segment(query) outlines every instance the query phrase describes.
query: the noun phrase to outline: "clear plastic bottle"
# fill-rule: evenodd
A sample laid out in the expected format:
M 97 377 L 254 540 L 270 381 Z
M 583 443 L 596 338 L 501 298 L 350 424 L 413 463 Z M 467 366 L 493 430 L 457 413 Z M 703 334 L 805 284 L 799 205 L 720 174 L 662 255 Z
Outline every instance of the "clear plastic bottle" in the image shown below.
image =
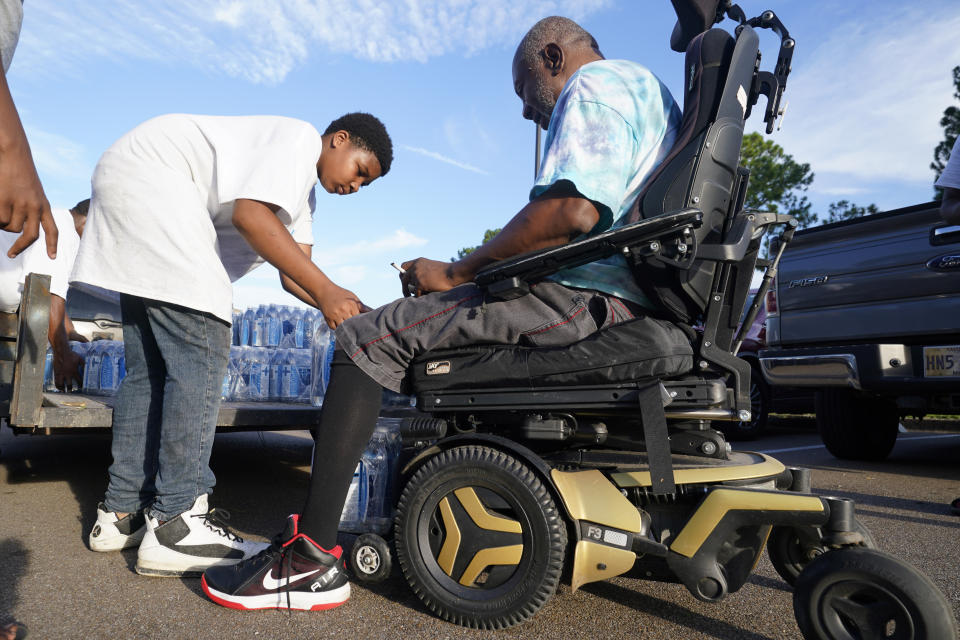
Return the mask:
M 326 325 L 327 324 L 319 325 L 314 335 L 312 354 L 312 382 L 311 403 L 315 406 L 321 406 L 329 381 L 330 367 L 335 347 L 335 336 Z
M 276 304 L 272 304 L 267 307 L 266 318 L 266 325 L 265 346 L 273 348 L 279 347 L 282 335 L 282 323 L 280 307 Z
M 48 347 L 45 357 L 44 374 L 42 389 L 46 392 L 55 392 L 56 388 L 54 379 L 53 362 L 53 353 L 52 348 Z
M 242 314 L 238 345 L 241 346 L 247 346 L 251 344 L 253 328 L 256 320 L 255 311 L 251 308 L 247 308 Z
M 99 374 L 99 392 L 103 395 L 114 395 L 119 385 L 119 364 L 118 343 L 115 341 L 103 341 L 100 353 Z
M 98 395 L 100 392 L 99 386 L 100 380 L 100 366 L 103 350 L 103 341 L 96 341 L 89 344 L 87 351 L 85 362 L 82 389 L 85 394 Z
M 312 379 L 312 355 L 310 350 L 306 349 L 294 349 L 292 352 L 292 375 L 296 375 L 299 381 L 296 395 L 291 393 L 290 402 L 311 403 Z
M 238 345 L 240 338 L 240 329 L 241 327 L 243 314 L 239 311 L 235 311 L 232 313 L 231 332 L 232 336 L 231 341 L 231 346 Z
M 266 317 L 267 315 L 267 309 L 266 305 L 260 305 L 256 310 L 254 314 L 254 319 L 251 325 L 250 346 L 257 347 L 263 347 L 266 342 L 266 334 L 268 321 Z
M 231 399 L 235 401 L 244 401 L 249 400 L 250 363 L 248 355 L 250 347 L 242 346 L 238 346 L 235 353 L 231 348 L 231 364 L 235 366 L 235 375 L 230 391 Z
M 286 358 L 287 349 L 274 349 L 267 354 L 270 369 L 269 388 L 269 394 L 268 399 L 273 402 L 283 402 L 283 370 Z

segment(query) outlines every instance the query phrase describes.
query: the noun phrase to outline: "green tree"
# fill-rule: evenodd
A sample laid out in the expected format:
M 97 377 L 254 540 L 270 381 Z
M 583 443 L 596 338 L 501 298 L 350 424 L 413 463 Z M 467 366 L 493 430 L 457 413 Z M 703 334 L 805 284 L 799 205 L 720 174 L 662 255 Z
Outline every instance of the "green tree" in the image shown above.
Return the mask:
M 451 261 L 455 261 L 461 259 L 479 248 L 479 246 L 488 242 L 502 230 L 500 227 L 496 229 L 489 229 L 485 231 L 481 245 L 463 248 L 459 249 L 457 257 L 451 259 Z
M 807 163 L 798 163 L 777 144 L 755 132 L 744 135 L 741 156 L 741 164 L 750 170 L 750 176 L 745 206 L 750 208 L 790 214 L 797 218 L 800 228 L 814 224 L 817 219 L 805 194 L 814 178 L 814 174 Z
M 865 207 L 859 206 L 846 200 L 830 203 L 827 217 L 822 221 L 825 223 L 831 223 L 856 218 L 861 216 L 874 214 L 879 212 L 878 207 L 874 204 L 870 204 Z
M 934 161 L 930 165 L 938 180 L 950 156 L 951 151 L 960 132 L 960 109 L 955 105 L 950 105 L 944 111 L 940 123 L 944 131 L 944 139 L 934 148 Z M 954 97 L 960 102 L 960 66 L 955 66 L 952 71 L 953 83 L 955 88 Z M 934 199 L 939 201 L 942 197 L 942 190 L 935 187 Z

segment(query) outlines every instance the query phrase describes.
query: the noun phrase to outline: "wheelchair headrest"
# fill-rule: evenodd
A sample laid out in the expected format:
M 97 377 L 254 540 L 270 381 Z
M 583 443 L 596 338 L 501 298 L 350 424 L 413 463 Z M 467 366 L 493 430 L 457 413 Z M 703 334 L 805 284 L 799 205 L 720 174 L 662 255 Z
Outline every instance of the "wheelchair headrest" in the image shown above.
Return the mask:
M 708 29 L 717 21 L 722 0 L 671 0 L 678 18 L 670 39 L 671 48 L 675 51 L 680 52 L 687 51 L 693 39 Z

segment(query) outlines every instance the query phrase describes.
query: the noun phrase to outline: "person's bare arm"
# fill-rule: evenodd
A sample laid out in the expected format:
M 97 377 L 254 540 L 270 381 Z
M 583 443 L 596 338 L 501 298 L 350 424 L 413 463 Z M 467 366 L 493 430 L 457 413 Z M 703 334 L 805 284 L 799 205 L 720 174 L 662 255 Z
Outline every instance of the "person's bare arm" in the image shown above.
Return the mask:
M 284 290 L 310 306 L 317 307 L 317 303 L 310 295 L 307 291 L 298 285 L 288 276 L 279 271 L 281 285 Z M 311 258 L 312 254 L 312 246 L 298 243 L 299 248 L 307 258 Z
M 21 234 L 8 251 L 8 257 L 13 258 L 34 242 L 39 236 L 40 225 L 44 230 L 48 256 L 52 259 L 56 256 L 58 232 L 49 205 L 42 188 L 22 125 L 11 96 L 4 73 L 0 73 L 0 229 Z
M 280 207 L 255 200 L 239 199 L 235 202 L 232 221 L 234 225 L 255 251 L 276 268 L 312 300 L 322 312 L 330 327 L 335 328 L 345 320 L 362 312 L 365 307 L 356 294 L 333 283 L 305 254 L 275 214 Z
M 960 225 L 960 189 L 945 187 L 943 190 L 943 198 L 941 203 L 940 212 L 942 218 L 947 222 L 953 225 Z
M 529 203 L 492 239 L 460 260 L 452 263 L 436 261 L 420 258 L 402 264 L 405 273 L 401 274 L 404 295 L 419 294 L 447 290 L 460 284 L 472 281 L 477 271 L 490 263 L 530 251 L 565 244 L 578 235 L 589 232 L 599 220 L 599 212 L 591 201 L 579 196 L 565 196 L 545 194 Z
M 80 371 L 84 360 L 70 349 L 67 326 L 72 327 L 72 323 L 66 313 L 64 299 L 56 295 L 50 295 L 50 313 L 48 329 L 49 340 L 53 350 L 54 381 L 57 389 L 68 391 L 75 381 L 78 389 L 81 381 Z

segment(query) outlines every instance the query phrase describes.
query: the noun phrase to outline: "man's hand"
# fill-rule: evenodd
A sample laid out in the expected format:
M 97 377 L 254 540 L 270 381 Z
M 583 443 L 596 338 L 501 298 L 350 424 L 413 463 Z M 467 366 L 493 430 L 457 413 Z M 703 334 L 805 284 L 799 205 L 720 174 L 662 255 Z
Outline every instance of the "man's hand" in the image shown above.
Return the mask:
M 404 270 L 400 275 L 404 296 L 408 297 L 414 295 L 418 296 L 428 293 L 446 291 L 470 280 L 457 275 L 455 272 L 453 263 L 432 260 L 421 257 L 410 261 L 405 262 L 401 265 Z
M 331 283 L 317 301 L 319 307 L 329 327 L 334 330 L 347 319 L 359 314 L 370 310 L 354 293 Z
M 84 359 L 74 352 L 68 346 L 65 348 L 60 348 L 54 349 L 53 367 L 54 369 L 54 381 L 57 389 L 61 391 L 69 391 L 73 388 L 80 389 L 82 382 L 82 375 L 84 363 Z
M 14 258 L 38 238 L 40 225 L 44 229 L 48 255 L 52 260 L 57 255 L 57 228 L 34 165 L 26 137 L 7 85 L 5 76 L 0 73 L 0 229 L 21 234 L 8 251 L 8 257 Z

